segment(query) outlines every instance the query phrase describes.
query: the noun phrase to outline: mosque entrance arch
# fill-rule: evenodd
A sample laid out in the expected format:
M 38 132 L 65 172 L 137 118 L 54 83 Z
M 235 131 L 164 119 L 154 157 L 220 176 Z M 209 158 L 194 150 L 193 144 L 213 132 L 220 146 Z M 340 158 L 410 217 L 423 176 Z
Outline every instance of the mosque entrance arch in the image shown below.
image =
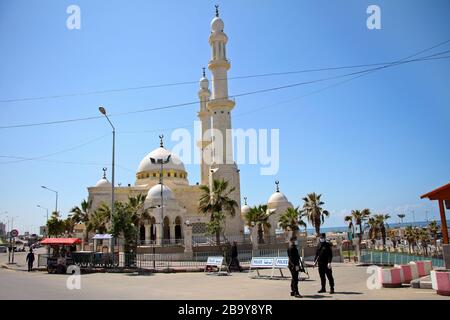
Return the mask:
M 181 219 L 178 215 L 175 220 L 175 240 L 178 244 L 182 238 L 182 232 Z
M 168 217 L 166 216 L 163 221 L 163 239 L 165 243 L 169 243 L 170 239 L 170 221 Z
M 156 221 L 154 217 L 152 215 L 149 220 L 150 224 L 150 240 L 153 244 L 156 240 Z
M 142 223 L 142 225 L 140 225 L 139 233 L 139 237 L 141 244 L 145 242 L 145 227 Z

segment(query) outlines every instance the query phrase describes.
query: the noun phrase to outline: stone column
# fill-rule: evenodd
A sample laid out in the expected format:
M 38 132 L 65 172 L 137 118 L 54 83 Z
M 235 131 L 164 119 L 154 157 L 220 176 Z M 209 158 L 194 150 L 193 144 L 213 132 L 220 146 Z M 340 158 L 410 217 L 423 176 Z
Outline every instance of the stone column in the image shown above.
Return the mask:
M 184 230 L 184 246 L 185 246 L 184 250 L 185 256 L 190 257 L 194 256 L 193 255 L 192 242 L 192 227 L 191 225 L 187 226 L 187 225 L 183 228 Z
M 175 241 L 175 224 L 173 223 L 171 224 L 170 225 L 170 243 L 174 243 Z
M 257 227 L 255 226 L 250 228 L 251 233 L 250 235 L 252 246 L 252 250 L 257 250 L 259 249 L 258 240 L 258 234 Z
M 93 252 L 96 252 L 97 246 L 97 239 L 94 239 L 93 246 L 94 244 Z
M 156 222 L 156 243 L 157 245 L 161 245 L 162 244 L 163 232 L 163 227 L 162 222 L 158 222 L 157 224 Z
M 146 224 L 145 226 L 144 224 L 145 230 L 145 245 L 150 244 L 150 236 L 151 232 L 150 227 L 152 227 L 148 224 Z

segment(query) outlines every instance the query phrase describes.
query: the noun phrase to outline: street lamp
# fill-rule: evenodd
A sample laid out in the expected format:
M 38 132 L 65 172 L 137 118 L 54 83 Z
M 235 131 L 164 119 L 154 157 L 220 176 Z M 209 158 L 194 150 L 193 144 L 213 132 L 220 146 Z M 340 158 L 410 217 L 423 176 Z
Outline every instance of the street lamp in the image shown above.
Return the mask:
M 112 227 L 113 215 L 115 210 L 114 203 L 114 190 L 115 180 L 114 182 L 115 176 L 115 128 L 108 116 L 104 107 L 100 105 L 99 109 L 100 113 L 104 115 L 108 121 L 112 128 L 112 135 L 113 139 L 112 148 L 112 176 L 111 180 L 112 184 L 111 208 L 110 218 L 111 224 Z
M 164 218 L 163 211 L 164 206 L 163 201 L 163 168 L 164 164 L 166 164 L 170 162 L 171 155 L 170 155 L 165 158 L 158 159 L 150 157 L 150 160 L 152 164 L 160 164 L 160 174 L 159 181 L 161 188 L 160 187 L 160 191 L 161 205 L 160 203 L 161 209 L 161 224 Z M 159 135 L 160 141 L 160 147 L 163 148 L 163 141 L 164 135 Z
M 50 191 L 55 193 L 56 197 L 55 212 L 58 212 L 58 191 L 54 190 L 51 189 L 45 186 L 41 186 L 41 188 L 46 189 Z
M 46 223 L 45 236 L 48 236 L 47 227 L 48 229 L 48 208 L 42 207 L 42 206 L 38 204 L 37 207 L 38 207 L 42 209 L 46 210 Z

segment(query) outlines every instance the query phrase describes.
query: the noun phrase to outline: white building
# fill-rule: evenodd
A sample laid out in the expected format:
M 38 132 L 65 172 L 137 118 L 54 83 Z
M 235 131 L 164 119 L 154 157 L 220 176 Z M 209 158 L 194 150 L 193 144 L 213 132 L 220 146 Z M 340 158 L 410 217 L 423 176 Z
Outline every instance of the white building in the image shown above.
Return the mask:
M 134 185 L 115 187 L 115 201 L 127 201 L 128 197 L 140 194 L 146 195 L 145 208 L 149 210 L 151 217 L 140 226 L 140 240 L 149 243 L 175 242 L 184 238 L 184 225 L 188 218 L 192 226 L 193 236 L 205 234 L 208 217 L 198 212 L 198 201 L 201 194 L 199 185 L 189 185 L 188 175 L 183 164 L 178 156 L 164 147 L 161 136 L 160 146 L 145 155 L 138 166 Z M 224 179 L 229 182 L 229 187 L 235 188 L 231 196 L 239 205 L 235 217 L 228 217 L 226 222 L 225 235 L 230 236 L 244 235 L 244 223 L 240 215 L 240 183 L 238 166 L 234 163 L 232 146 L 227 143 L 227 136 L 231 133 L 226 129 L 231 129 L 231 112 L 236 103 L 228 97 L 228 89 L 227 72 L 231 66 L 226 55 L 226 44 L 228 39 L 224 31 L 224 24 L 217 11 L 212 21 L 209 42 L 211 49 L 211 59 L 207 65 L 212 75 L 212 90 L 209 89 L 209 82 L 204 71 L 201 79 L 198 94 L 200 102 L 199 111 L 197 115 L 201 122 L 202 130 L 202 139 L 197 143 L 201 154 L 201 184 L 207 185 L 214 179 Z M 89 198 L 92 202 L 91 213 L 103 203 L 110 204 L 111 200 L 111 184 L 104 175 L 94 186 L 88 188 Z M 170 155 L 169 163 L 164 164 L 162 173 L 163 185 L 160 184 L 161 165 L 157 162 L 167 159 Z

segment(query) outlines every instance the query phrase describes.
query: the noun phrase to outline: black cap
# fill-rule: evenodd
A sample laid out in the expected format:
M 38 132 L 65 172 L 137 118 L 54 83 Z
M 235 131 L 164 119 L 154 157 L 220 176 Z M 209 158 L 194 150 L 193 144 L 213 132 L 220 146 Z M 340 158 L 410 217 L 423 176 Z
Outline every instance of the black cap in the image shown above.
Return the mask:
M 325 233 L 321 233 L 321 235 L 319 235 L 323 238 L 326 238 L 326 234 Z

